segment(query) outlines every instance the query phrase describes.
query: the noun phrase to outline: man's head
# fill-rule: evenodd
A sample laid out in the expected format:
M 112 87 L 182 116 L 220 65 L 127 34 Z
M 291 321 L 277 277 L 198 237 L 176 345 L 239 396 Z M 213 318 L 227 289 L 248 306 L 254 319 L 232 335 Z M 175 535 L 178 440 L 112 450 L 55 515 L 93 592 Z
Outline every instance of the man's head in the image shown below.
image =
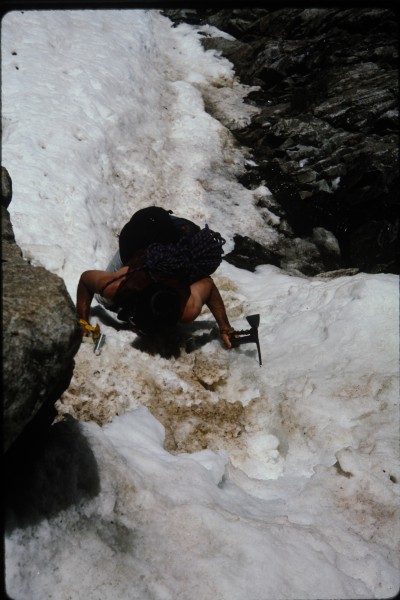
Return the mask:
M 141 292 L 137 294 L 135 300 L 126 311 L 129 315 L 129 320 L 142 331 L 150 334 L 175 326 L 181 315 L 181 303 L 179 291 L 165 284 L 157 283 L 152 283 Z

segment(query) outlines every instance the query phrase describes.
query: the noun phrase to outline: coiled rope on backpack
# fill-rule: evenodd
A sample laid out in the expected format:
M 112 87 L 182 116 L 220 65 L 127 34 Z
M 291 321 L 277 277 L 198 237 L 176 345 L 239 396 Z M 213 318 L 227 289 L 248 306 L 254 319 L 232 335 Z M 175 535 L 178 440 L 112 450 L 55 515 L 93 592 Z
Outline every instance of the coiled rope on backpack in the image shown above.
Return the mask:
M 152 278 L 156 272 L 179 278 L 186 278 L 191 282 L 211 275 L 218 267 L 222 260 L 223 246 L 227 241 L 217 232 L 213 231 L 206 225 L 205 227 L 189 237 L 184 237 L 174 244 L 166 244 L 154 243 L 149 246 L 146 251 L 146 266 Z
M 207 225 L 189 237 L 182 238 L 176 243 L 163 244 L 159 243 L 153 243 L 146 248 L 144 265 L 134 268 L 129 268 L 128 272 L 115 277 L 105 284 L 99 292 L 102 296 L 105 289 L 112 283 L 120 279 L 127 279 L 131 275 L 140 271 L 146 270 L 153 281 L 157 281 L 157 274 L 187 280 L 191 283 L 197 280 L 210 276 L 218 267 L 222 261 L 222 257 L 224 252 L 222 247 L 227 242 L 218 232 L 212 231 Z

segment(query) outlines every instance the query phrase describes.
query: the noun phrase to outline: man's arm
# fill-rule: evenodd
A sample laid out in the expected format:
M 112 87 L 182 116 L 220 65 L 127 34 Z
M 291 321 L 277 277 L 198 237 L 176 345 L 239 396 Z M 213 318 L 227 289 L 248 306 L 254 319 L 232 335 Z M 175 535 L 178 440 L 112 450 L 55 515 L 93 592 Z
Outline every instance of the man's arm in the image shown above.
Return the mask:
M 91 278 L 90 274 L 94 272 L 91 271 L 85 271 L 81 276 L 78 284 L 77 293 L 77 303 L 76 305 L 78 316 L 81 319 L 88 321 L 91 302 L 96 291 Z
M 224 303 L 219 291 L 212 279 L 210 277 L 210 282 L 211 282 L 209 295 L 205 302 L 213 315 L 218 325 L 220 332 L 220 336 L 226 347 L 229 349 L 231 348 L 231 343 L 228 335 L 234 331 L 234 330 L 231 326 L 228 319 Z
M 230 325 L 222 298 L 211 277 L 207 277 L 191 284 L 190 288 L 191 294 L 184 309 L 181 319 L 182 322 L 193 322 L 201 312 L 203 305 L 206 304 L 216 320 L 220 330 L 220 335 L 222 340 L 228 349 L 232 347 L 229 337 L 229 333 L 235 331 Z
M 103 286 L 109 281 L 115 278 L 116 273 L 110 273 L 106 271 L 93 270 L 89 270 L 82 273 L 79 281 L 77 291 L 77 301 L 76 305 L 78 318 L 88 323 L 91 302 L 95 293 L 99 293 Z M 121 281 L 116 281 L 117 285 L 111 284 L 105 289 L 105 297 L 112 298 L 115 293 L 115 289 Z M 87 335 L 87 331 L 83 326 L 83 335 Z

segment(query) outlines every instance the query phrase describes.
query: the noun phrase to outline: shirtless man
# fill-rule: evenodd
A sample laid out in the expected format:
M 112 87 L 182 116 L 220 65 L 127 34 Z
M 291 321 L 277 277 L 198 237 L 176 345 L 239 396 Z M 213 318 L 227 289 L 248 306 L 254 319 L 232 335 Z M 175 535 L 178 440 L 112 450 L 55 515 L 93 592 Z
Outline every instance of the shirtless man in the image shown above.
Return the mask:
M 220 294 L 212 279 L 207 273 L 212 273 L 219 261 L 213 263 L 215 252 L 215 243 L 208 255 L 201 246 L 201 258 L 194 272 L 178 276 L 167 275 L 157 262 L 150 268 L 146 258 L 146 250 L 153 242 L 176 245 L 182 237 L 195 235 L 201 228 L 190 221 L 175 216 L 160 207 L 150 206 L 135 212 L 129 222 L 123 227 L 119 236 L 119 249 L 110 262 L 105 271 L 95 270 L 86 271 L 81 275 L 77 292 L 77 309 L 84 335 L 88 335 L 88 320 L 91 302 L 94 296 L 100 304 L 117 313 L 120 320 L 128 322 L 132 330 L 140 334 L 150 334 L 175 325 L 177 322 L 189 323 L 195 320 L 201 312 L 203 305 L 207 305 L 216 320 L 219 327 L 221 339 L 227 348 L 231 348 L 229 334 L 234 331 L 229 323 L 224 304 Z M 219 251 L 225 241 L 215 231 L 214 235 L 219 239 Z M 210 258 L 212 267 L 206 262 Z M 193 257 L 192 250 L 188 253 Z
M 182 323 L 191 323 L 200 315 L 203 305 L 207 306 L 213 315 L 218 325 L 221 339 L 227 349 L 232 348 L 229 336 L 234 330 L 230 325 L 222 298 L 216 286 L 211 277 L 207 277 L 187 285 L 172 284 L 168 286 L 176 295 L 179 305 L 178 321 Z M 129 270 L 129 266 L 124 266 L 113 273 L 99 270 L 88 270 L 81 275 L 77 291 L 77 312 L 82 324 L 83 335 L 89 335 L 86 327 L 88 323 L 90 307 L 93 298 L 96 293 L 103 298 L 105 306 L 109 305 L 118 306 L 118 302 L 122 296 L 120 292 Z M 130 278 L 138 292 L 145 290 L 150 283 L 150 279 L 146 281 L 146 274 L 142 271 L 130 273 Z M 137 327 L 131 322 L 132 330 L 138 332 Z

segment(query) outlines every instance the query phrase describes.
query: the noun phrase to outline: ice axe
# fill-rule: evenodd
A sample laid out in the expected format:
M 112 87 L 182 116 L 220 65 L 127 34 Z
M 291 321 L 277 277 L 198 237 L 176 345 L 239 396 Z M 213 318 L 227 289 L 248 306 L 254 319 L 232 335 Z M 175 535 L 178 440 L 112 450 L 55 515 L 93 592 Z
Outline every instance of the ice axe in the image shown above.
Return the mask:
M 260 349 L 258 333 L 258 329 L 260 321 L 260 314 L 256 314 L 245 317 L 250 326 L 250 329 L 244 330 L 234 331 L 233 333 L 229 334 L 229 338 L 233 347 L 237 347 L 240 345 L 248 343 L 255 343 L 257 347 L 259 361 L 259 365 L 262 365 L 261 353 Z
M 103 333 L 101 333 L 99 324 L 97 322 L 96 326 L 92 326 L 86 321 L 80 318 L 80 324 L 84 326 L 89 335 L 83 337 L 81 341 L 95 344 L 94 345 L 94 353 L 98 356 L 100 355 L 103 344 L 104 346 L 106 335 Z

